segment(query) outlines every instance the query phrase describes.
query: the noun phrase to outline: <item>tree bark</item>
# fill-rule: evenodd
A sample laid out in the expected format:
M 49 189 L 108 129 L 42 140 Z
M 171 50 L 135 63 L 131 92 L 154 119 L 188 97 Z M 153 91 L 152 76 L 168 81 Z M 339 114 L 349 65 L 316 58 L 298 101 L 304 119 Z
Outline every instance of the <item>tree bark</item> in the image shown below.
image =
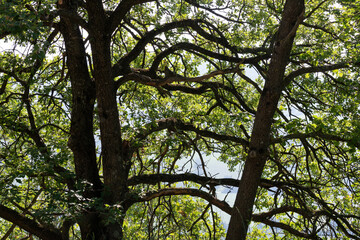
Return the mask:
M 251 221 L 251 217 L 254 203 L 256 196 L 257 189 L 260 183 L 262 173 L 269 154 L 268 149 L 270 141 L 271 127 L 273 119 L 284 85 L 284 77 L 285 69 L 289 59 L 296 31 L 303 18 L 305 8 L 303 0 L 287 0 L 285 4 L 280 24 L 275 41 L 271 59 L 267 74 L 267 78 L 259 101 L 252 132 L 248 155 L 245 164 L 234 206 L 230 221 L 226 239 L 229 240 L 246 239 L 248 227 Z
M 107 200 L 110 204 L 119 201 L 119 194 L 123 191 L 126 184 L 126 178 L 122 170 L 123 161 L 122 156 L 122 143 L 120 123 L 116 99 L 116 92 L 115 83 L 112 76 L 110 53 L 110 46 L 111 36 L 108 32 L 106 23 L 108 19 L 105 14 L 101 1 L 89 1 L 88 5 L 89 21 L 91 28 L 89 33 L 92 53 L 93 55 L 94 75 L 98 108 L 97 109 L 100 121 L 100 129 L 101 145 L 103 164 L 103 168 L 104 182 L 107 193 Z
M 93 122 L 95 95 L 95 88 L 94 84 L 91 80 L 88 70 L 88 65 L 86 59 L 86 54 L 82 36 L 78 25 L 73 23 L 70 19 L 62 18 L 60 23 L 61 31 L 65 41 L 67 64 L 71 83 L 72 95 L 71 124 L 71 135 L 68 144 L 74 155 L 75 170 L 78 180 L 84 180 L 92 184 L 95 189 L 100 190 L 102 184 L 99 178 L 97 166 L 96 162 L 95 143 L 93 132 Z M 60 8 L 69 8 L 68 6 L 60 5 Z
M 40 224 L 36 221 L 32 219 L 30 219 L 15 211 L 2 205 L 0 205 L 0 214 L 2 218 L 13 223 L 17 225 L 23 229 L 35 235 L 44 240 L 66 240 L 67 236 L 63 237 L 60 231 L 54 228 L 54 229 L 48 226 L 44 226 Z
M 99 119 L 100 121 L 100 132 L 104 182 L 103 201 L 110 205 L 119 204 L 124 201 L 126 193 L 128 192 L 127 182 L 130 160 L 131 156 L 128 142 L 122 140 L 118 109 L 116 98 L 116 91 L 115 82 L 112 75 L 110 47 L 111 35 L 109 19 L 104 11 L 102 1 L 87 1 L 87 8 L 89 16 L 89 32 L 93 61 L 93 74 L 95 81 L 96 95 Z M 104 226 L 104 235 L 99 239 L 122 239 L 122 219 L 117 219 L 116 221 L 112 221 Z M 102 219 L 105 220 L 110 216 L 106 209 L 102 214 Z M 122 205 L 120 211 L 126 211 Z
M 73 153 L 75 166 L 76 177 L 78 181 L 84 181 L 86 185 L 90 182 L 90 186 L 85 186 L 83 193 L 85 199 L 101 198 L 104 190 L 102 182 L 100 180 L 96 160 L 95 144 L 93 132 L 93 126 L 94 106 L 96 95 L 96 84 L 91 79 L 86 58 L 86 53 L 82 35 L 80 31 L 79 25 L 70 18 L 62 17 L 60 25 L 62 34 L 65 41 L 68 70 L 70 77 L 72 88 L 71 134 L 68 144 Z M 105 112 L 113 111 L 111 120 L 116 119 L 115 124 L 112 122 L 104 124 L 104 116 L 100 114 L 101 127 L 106 130 L 117 132 L 109 139 L 102 134 L 102 144 L 105 161 L 108 159 L 107 149 L 109 148 L 109 142 L 113 143 L 113 149 L 117 149 L 121 145 L 116 142 L 120 135 L 117 113 L 115 97 L 115 93 L 110 85 L 109 75 L 104 74 L 111 66 L 109 58 L 111 54 L 104 55 L 104 46 L 109 45 L 110 37 L 100 44 L 100 41 L 97 37 L 96 45 L 93 49 L 94 55 L 97 60 L 94 65 L 95 71 L 95 79 L 97 79 L 97 90 L 99 98 L 98 101 L 100 108 L 105 109 Z M 107 224 L 109 216 L 104 206 L 103 209 L 97 209 L 90 207 L 82 212 L 78 218 L 82 239 L 121 239 L 122 234 L 121 229 L 121 224 Z M 61 1 L 58 8 L 68 11 L 72 11 L 76 16 L 76 8 L 72 5 L 70 1 Z M 113 165 L 110 168 L 108 162 L 105 169 L 115 170 L 117 166 Z M 108 106 L 106 102 L 104 107 L 104 101 L 111 101 L 113 105 Z M 108 61 L 99 63 L 106 55 Z M 105 179 L 108 183 L 108 174 L 104 174 Z M 108 126 L 115 126 L 116 130 L 113 128 Z M 105 90 L 101 88 L 104 85 Z M 120 155 L 117 150 L 116 154 Z

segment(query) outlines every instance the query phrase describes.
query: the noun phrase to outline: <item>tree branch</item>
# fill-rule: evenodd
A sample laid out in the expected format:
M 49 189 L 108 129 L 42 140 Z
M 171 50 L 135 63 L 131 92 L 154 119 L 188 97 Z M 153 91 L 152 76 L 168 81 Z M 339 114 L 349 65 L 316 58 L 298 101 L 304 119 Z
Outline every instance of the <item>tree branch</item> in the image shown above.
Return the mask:
M 254 57 L 244 58 L 235 57 L 222 54 L 214 52 L 211 51 L 200 47 L 200 46 L 190 43 L 186 42 L 181 42 L 173 45 L 156 56 L 150 69 L 150 72 L 154 72 L 157 70 L 158 66 L 162 59 L 178 50 L 182 50 L 189 51 L 189 52 L 194 51 L 213 58 L 234 63 L 249 64 L 253 64 L 261 60 L 263 60 L 269 58 L 270 56 L 269 54 L 265 54 Z
M 140 202 L 149 201 L 155 198 L 161 197 L 164 196 L 185 195 L 199 197 L 206 200 L 210 203 L 216 206 L 225 212 L 229 214 L 231 213 L 232 209 L 228 204 L 227 202 L 219 200 L 212 195 L 206 192 L 202 191 L 198 189 L 182 188 L 168 188 L 166 189 L 162 189 L 155 191 L 151 191 L 143 194 L 139 196 L 140 197 L 135 200 L 135 202 Z
M 301 208 L 290 206 L 284 206 L 273 209 L 267 212 L 257 214 L 253 214 L 252 220 L 256 222 L 261 222 L 267 225 L 280 228 L 298 236 L 313 239 L 317 239 L 314 235 L 301 232 L 296 230 L 285 224 L 267 220 L 277 214 L 292 212 L 299 214 L 309 219 L 315 216 L 323 215 L 329 217 L 342 227 L 344 232 L 346 232 L 346 230 L 339 220 L 340 219 L 345 222 L 344 218 L 356 217 L 357 216 L 350 215 L 340 216 L 329 209 L 323 201 L 321 204 L 328 210 L 323 210 L 313 211 Z M 154 185 L 160 182 L 174 183 L 176 182 L 191 181 L 205 186 L 206 185 L 214 186 L 223 185 L 238 187 L 239 180 L 230 178 L 225 178 L 219 179 L 197 175 L 192 173 L 185 173 L 183 174 L 151 174 L 135 176 L 131 177 L 128 181 L 128 186 L 135 186 L 139 184 L 149 184 Z M 266 188 L 279 187 L 279 188 L 288 187 L 295 188 L 307 192 L 316 201 L 320 200 L 311 192 L 312 188 L 295 183 L 275 181 L 266 179 L 261 179 L 260 187 Z M 156 194 L 164 196 L 159 193 L 155 192 L 153 198 L 157 197 Z M 221 209 L 228 213 L 226 209 Z M 177 195 L 175 194 L 169 194 L 170 195 Z M 188 195 L 184 193 L 183 195 Z
M 124 18 L 125 16 L 132 7 L 136 5 L 148 2 L 156 1 L 154 0 L 122 0 L 116 8 L 111 14 L 108 21 L 110 22 L 108 24 L 110 27 L 108 31 L 109 34 L 112 34 L 116 28 L 121 22 Z
M 204 34 L 204 30 L 200 31 L 199 23 L 205 21 L 196 19 L 187 19 L 185 20 L 177 21 L 165 24 L 155 29 L 150 31 L 143 36 L 129 53 L 118 61 L 113 67 L 113 77 L 120 75 L 122 71 L 122 67 L 126 66 L 138 56 L 144 49 L 146 45 L 154 39 L 154 37 L 164 32 L 177 28 L 186 27 L 190 27 L 201 32 L 205 37 L 209 34 Z M 183 42 L 181 43 L 175 44 L 163 52 L 155 59 L 153 64 L 150 70 L 154 70 L 162 59 L 168 55 L 178 50 L 192 50 L 217 59 L 232 62 L 241 62 L 245 64 L 254 62 L 270 57 L 270 54 L 265 54 L 259 57 L 247 58 L 244 59 L 225 55 L 209 51 L 194 44 Z M 249 49 L 239 49 L 242 51 L 249 52 Z M 261 49 L 254 52 L 265 50 Z M 210 40 L 214 40 L 212 37 Z M 227 45 L 228 47 L 232 46 Z
M 352 139 L 347 139 L 342 137 L 338 135 L 335 135 L 324 133 L 320 130 L 321 131 L 317 131 L 309 133 L 297 133 L 291 134 L 278 138 L 272 140 L 271 143 L 280 143 L 289 140 L 297 139 L 314 138 L 320 138 L 333 141 L 346 142 L 350 142 L 351 140 Z M 360 147 L 360 145 L 356 144 L 358 145 L 355 146 Z
M 307 27 L 320 30 L 330 35 L 336 39 L 340 38 L 334 33 L 324 27 L 311 24 L 304 22 L 302 22 L 302 26 L 303 25 Z
M 134 176 L 128 179 L 128 186 L 134 186 L 140 184 L 149 184 L 154 185 L 160 182 L 174 183 L 184 181 L 191 181 L 203 185 L 203 186 L 208 185 L 213 186 L 224 185 L 237 187 L 240 181 L 235 179 L 230 178 L 226 178 L 218 179 L 209 177 L 201 176 L 191 173 L 185 173 L 183 174 L 150 174 Z
M 207 85 L 203 85 L 199 87 L 195 87 L 195 88 L 180 84 L 167 84 L 162 87 L 169 91 L 180 91 L 185 93 L 194 94 L 198 94 L 198 95 L 208 91 L 208 89 L 211 87 Z
M 308 234 L 297 230 L 286 224 L 280 222 L 276 222 L 271 220 L 258 217 L 256 214 L 253 214 L 252 219 L 252 221 L 259 222 L 266 224 L 266 225 L 282 229 L 296 236 L 308 239 L 321 239 L 315 234 Z
M 154 39 L 154 37 L 164 32 L 177 28 L 190 26 L 199 21 L 201 20 L 187 19 L 185 20 L 177 21 L 169 23 L 164 24 L 159 27 L 148 32 L 139 40 L 135 46 L 128 54 L 123 57 L 115 64 L 114 65 L 112 69 L 113 73 L 113 77 L 114 77 L 118 76 L 121 71 L 121 67 L 129 65 L 129 63 L 135 59 L 144 49 L 146 45 Z
M 316 215 L 321 215 L 321 214 L 325 215 L 325 211 L 311 211 L 307 209 L 304 209 L 291 206 L 283 206 L 278 208 L 272 209 L 270 211 L 252 215 L 257 217 L 255 218 L 258 219 L 268 219 L 272 217 L 277 214 L 280 214 L 288 212 L 293 212 L 301 215 L 305 217 L 306 218 L 310 218 Z
M 161 52 L 157 55 L 153 61 L 152 65 L 149 70 L 150 73 L 154 74 L 158 68 L 159 65 L 164 58 L 173 53 L 179 50 L 184 50 L 186 51 L 200 53 L 213 58 L 226 61 L 245 64 L 253 64 L 261 60 L 262 60 L 266 59 L 270 57 L 270 55 L 266 53 L 262 55 L 260 55 L 256 57 L 242 58 L 229 56 L 209 51 L 194 44 L 186 42 L 181 42 L 176 44 L 175 44 Z
M 218 13 L 213 9 L 209 7 L 204 7 L 206 6 L 201 5 L 196 1 L 198 0 L 185 0 L 187 3 L 193 6 L 198 8 L 203 9 L 213 14 L 230 22 L 234 22 L 240 24 L 244 24 L 245 22 L 237 20 L 235 20 L 225 16 Z M 228 9 L 228 6 L 227 7 Z
M 153 79 L 148 76 L 144 75 L 140 73 L 134 72 L 128 74 L 123 77 L 116 83 L 116 87 L 117 87 L 124 83 L 128 81 L 134 81 L 150 86 L 159 87 L 175 82 L 200 82 L 216 76 L 230 73 L 234 73 L 239 71 L 242 69 L 235 68 L 231 68 L 222 70 L 214 71 L 210 73 L 201 76 L 195 77 L 185 77 L 180 75 L 174 74 L 173 74 L 169 76 L 165 76 L 165 78 L 157 79 Z
M 37 236 L 42 239 L 47 240 L 61 240 L 62 236 L 60 231 L 52 227 L 46 227 L 39 224 L 34 220 L 28 218 L 9 208 L 3 205 L 0 205 L 0 217 L 17 225 L 21 228 Z
M 64 18 L 68 18 L 70 20 L 74 23 L 76 23 L 86 30 L 89 31 L 89 26 L 87 22 L 72 10 L 64 9 L 59 9 L 56 14 Z
M 340 63 L 336 64 L 323 66 L 320 66 L 304 68 L 299 69 L 294 71 L 287 75 L 284 79 L 284 84 L 287 85 L 295 78 L 301 75 L 308 73 L 323 72 L 339 69 L 344 68 L 348 68 L 350 65 L 350 63 Z
M 127 184 L 130 186 L 134 186 L 140 184 L 147 184 L 154 185 L 160 182 L 165 182 L 172 183 L 184 181 L 191 181 L 203 185 L 208 185 L 212 186 L 225 185 L 229 186 L 238 187 L 239 181 L 238 179 L 228 178 L 222 178 L 218 179 L 210 177 L 200 176 L 196 174 L 190 173 L 186 173 L 182 174 L 147 174 L 135 176 L 129 178 Z M 274 187 L 282 188 L 283 187 L 287 187 L 296 188 L 308 192 L 315 188 L 309 187 L 292 182 L 276 181 L 268 179 L 261 179 L 260 187 L 268 189 Z
M 211 138 L 220 141 L 230 141 L 241 144 L 242 146 L 246 146 L 248 145 L 248 141 L 244 140 L 244 139 L 233 136 L 225 135 L 218 134 L 207 130 L 203 130 L 198 128 L 194 126 L 190 123 L 185 123 L 180 120 L 173 118 L 166 118 L 168 119 L 163 119 L 156 121 L 158 122 L 148 124 L 145 128 L 138 132 L 141 132 L 136 135 L 137 142 L 138 141 L 142 141 L 143 140 L 149 135 L 155 132 L 167 129 L 175 131 L 178 130 L 192 131 L 200 135 L 201 136 Z

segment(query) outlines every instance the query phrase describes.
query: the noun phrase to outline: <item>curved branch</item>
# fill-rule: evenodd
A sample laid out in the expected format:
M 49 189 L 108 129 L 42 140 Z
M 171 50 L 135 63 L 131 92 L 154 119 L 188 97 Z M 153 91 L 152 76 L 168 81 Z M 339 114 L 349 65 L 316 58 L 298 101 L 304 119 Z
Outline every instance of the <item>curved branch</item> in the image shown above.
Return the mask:
M 344 63 L 340 63 L 331 65 L 321 66 L 312 67 L 304 68 L 299 69 L 294 71 L 287 75 L 284 79 L 284 84 L 287 85 L 295 78 L 301 75 L 309 73 L 324 72 L 338 69 L 351 67 L 350 66 L 350 63 L 346 62 Z M 353 63 L 356 64 L 358 63 Z
M 306 218 L 310 218 L 322 215 L 328 217 L 337 223 L 338 227 L 342 229 L 343 232 L 349 237 L 356 239 L 360 239 L 360 238 L 356 236 L 351 234 L 347 231 L 345 227 L 340 221 L 340 220 L 344 222 L 347 227 L 349 227 L 350 231 L 354 232 L 354 233 L 358 234 L 358 232 L 350 226 L 346 220 L 336 215 L 332 215 L 334 214 L 328 210 L 310 211 L 311 210 L 302 209 L 290 206 L 284 206 L 279 208 L 271 210 L 265 213 L 255 214 L 252 215 L 252 221 L 259 222 L 263 223 L 269 226 L 280 228 L 294 235 L 305 238 L 310 239 L 322 239 L 316 235 L 316 232 L 309 234 L 299 231 L 286 224 L 270 220 L 271 217 L 279 213 L 292 212 L 299 214 Z
M 212 57 L 216 59 L 223 60 L 231 62 L 247 64 L 248 63 L 253 64 L 261 60 L 263 60 L 270 57 L 270 55 L 266 53 L 267 54 L 256 56 L 258 57 L 242 58 L 229 56 L 209 51 L 194 44 L 186 42 L 182 42 L 175 44 L 158 54 L 153 61 L 152 65 L 150 68 L 149 72 L 154 74 L 162 60 L 169 55 L 179 50 L 183 50 L 187 51 L 192 52 L 195 54 L 197 53 L 201 53 L 207 56 Z M 247 50 L 245 51 L 249 51 L 251 50 Z
M 200 5 L 196 0 L 185 0 L 187 3 L 195 7 L 206 10 L 206 11 L 210 12 L 215 15 L 228 21 L 240 24 L 242 24 L 247 23 L 242 21 L 232 19 L 228 17 L 222 15 L 216 12 L 214 9 Z
M 173 91 L 182 91 L 186 93 L 195 94 L 199 94 L 203 93 L 209 89 L 213 90 L 215 97 L 219 104 L 221 104 L 221 100 L 217 93 L 217 89 L 221 88 L 233 94 L 243 108 L 247 111 L 252 114 L 254 114 L 257 112 L 249 106 L 247 104 L 241 95 L 234 86 L 230 87 L 222 83 L 218 82 L 201 82 L 203 81 L 216 76 L 231 73 L 240 73 L 243 69 L 239 69 L 238 65 L 234 68 L 230 68 L 222 70 L 218 70 L 201 76 L 195 77 L 186 77 L 170 72 L 170 74 L 164 78 L 154 79 L 149 76 L 149 72 L 141 69 L 137 72 L 133 71 L 115 82 L 115 88 L 117 89 L 119 86 L 128 81 L 134 81 L 146 85 L 156 87 L 162 87 L 168 90 Z M 170 84 L 174 82 L 195 82 L 199 83 L 204 86 L 197 88 L 193 88 L 188 86 L 177 84 Z M 225 106 L 221 106 L 227 111 L 228 111 Z M 144 73 L 140 72 L 143 71 Z
M 228 178 L 218 178 L 220 179 L 210 177 L 200 176 L 196 174 L 190 173 L 186 173 L 182 174 L 147 174 L 135 176 L 129 178 L 127 184 L 130 186 L 134 186 L 140 184 L 147 184 L 154 185 L 160 182 L 174 183 L 184 181 L 191 181 L 203 185 L 209 185 L 214 186 L 223 185 L 237 187 L 240 181 L 238 179 Z M 266 179 L 261 179 L 260 187 L 268 189 L 274 187 L 282 188 L 287 187 L 296 188 L 308 192 L 315 188 L 313 188 L 291 182 L 277 181 Z
M 217 37 L 213 34 L 211 34 L 207 32 L 197 24 L 195 24 L 191 26 L 193 30 L 194 30 L 200 35 L 206 39 L 210 41 L 221 45 L 227 48 L 234 53 L 240 53 L 244 54 L 248 53 L 255 54 L 264 53 L 268 53 L 270 49 L 262 47 L 248 48 L 243 48 L 236 46 L 230 45 L 229 41 L 228 40 L 218 28 L 209 22 L 202 20 L 201 23 L 203 23 L 209 26 L 214 30 L 215 30 L 220 37 Z
M 257 216 L 255 213 L 252 218 L 252 221 L 259 222 L 266 224 L 266 225 L 282 229 L 296 236 L 308 239 L 321 239 L 315 234 L 308 234 L 297 230 L 286 224 L 280 222 L 276 222 L 271 220 L 257 217 Z
M 317 198 L 312 192 L 312 188 L 294 183 L 290 182 L 275 181 L 266 179 L 261 179 L 260 187 L 267 188 L 277 187 L 282 188 L 296 188 L 306 192 L 315 200 L 320 203 L 327 210 L 319 210 L 315 211 L 289 206 L 285 206 L 274 209 L 267 212 L 252 215 L 252 221 L 264 223 L 270 226 L 277 227 L 287 231 L 297 236 L 312 239 L 317 239 L 314 235 L 301 232 L 296 230 L 285 224 L 267 220 L 275 215 L 288 212 L 293 212 L 301 215 L 306 218 L 310 218 L 321 215 L 326 216 L 334 220 L 348 236 L 355 237 L 347 232 L 344 225 L 339 221 L 342 221 L 349 227 L 345 218 L 358 218 L 357 216 L 351 215 L 340 215 L 332 211 L 325 202 Z M 185 173 L 183 174 L 150 174 L 135 176 L 131 177 L 128 181 L 128 186 L 134 186 L 140 184 L 149 184 L 154 185 L 160 182 L 175 183 L 175 182 L 190 181 L 203 185 L 208 185 L 213 186 L 224 185 L 238 187 L 239 180 L 230 178 L 223 178 L 219 179 L 197 175 L 192 173 Z M 183 193 L 182 195 L 192 195 Z M 156 192 L 154 195 L 161 194 Z M 172 196 L 177 194 L 168 194 Z M 226 209 L 221 209 L 226 212 Z M 354 232 L 351 228 L 350 230 Z
M 246 146 L 248 145 L 248 141 L 244 140 L 244 139 L 233 136 L 219 134 L 207 130 L 203 130 L 198 128 L 194 126 L 190 123 L 185 123 L 175 118 L 168 118 L 164 119 L 156 121 L 158 122 L 148 124 L 144 129 L 141 129 L 140 133 L 137 134 L 135 138 L 137 141 L 141 141 L 145 139 L 149 135 L 156 132 L 166 129 L 172 130 L 174 131 L 178 130 L 193 131 L 201 136 L 211 138 L 220 141 L 230 141 L 241 144 L 241 145 Z
M 304 22 L 301 24 L 303 25 L 310 28 L 320 30 L 330 35 L 336 39 L 339 39 L 339 37 L 334 33 L 324 27 L 311 24 Z
M 283 207 L 276 208 L 271 210 L 267 212 L 257 214 L 253 214 L 253 217 L 254 215 L 256 219 L 268 219 L 274 216 L 274 215 L 289 212 L 293 212 L 301 215 L 306 218 L 310 218 L 314 216 L 323 215 L 327 215 L 326 211 L 312 211 L 308 209 L 299 208 L 291 206 L 281 206 Z
M 193 51 L 197 52 L 216 59 L 236 63 L 249 64 L 253 64 L 261 60 L 263 60 L 269 58 L 270 56 L 269 54 L 265 54 L 254 57 L 244 58 L 235 57 L 222 54 L 210 51 L 199 46 L 191 43 L 185 42 L 181 42 L 173 45 L 156 56 L 150 69 L 151 72 L 154 72 L 157 68 L 162 59 L 178 50 Z
M 210 87 L 211 86 L 207 86 L 203 85 L 199 87 L 195 87 L 195 88 L 180 84 L 167 84 L 163 86 L 162 87 L 169 91 L 180 91 L 185 93 L 201 95 L 200 94 L 207 92 Z
M 56 161 L 51 161 L 51 155 L 47 146 L 39 134 L 39 131 L 36 129 L 32 130 L 27 127 L 26 125 L 19 122 L 10 122 L 6 123 L 6 125 L 2 122 L 0 123 L 3 124 L 3 125 L 14 131 L 23 133 L 25 134 L 33 140 L 35 144 L 39 151 L 48 162 L 54 163 L 53 166 L 54 172 L 60 177 L 62 182 L 67 184 L 67 185 L 70 189 L 74 189 L 74 181 L 71 177 L 70 179 L 68 176 L 72 176 L 72 172 L 67 169 L 59 165 L 55 164 Z
M 156 0 L 124 0 L 120 2 L 120 3 L 116 8 L 111 14 L 108 21 L 108 26 L 110 26 L 109 30 L 108 31 L 109 34 L 112 34 L 116 28 L 124 18 L 125 16 L 128 12 L 133 6 L 138 5 L 143 3 L 155 1 Z
M 140 197 L 135 200 L 135 202 L 140 202 L 149 201 L 155 198 L 161 197 L 164 196 L 185 195 L 199 197 L 205 200 L 219 208 L 225 212 L 229 214 L 231 213 L 232 209 L 228 204 L 227 202 L 219 200 L 212 195 L 206 192 L 202 191 L 198 189 L 182 188 L 168 188 L 166 189 L 162 189 L 155 191 L 151 191 L 143 194 L 139 196 Z
M 316 12 L 323 4 L 327 2 L 327 0 L 324 0 L 321 2 L 307 14 L 307 15 L 303 18 L 306 19 L 312 16 L 312 14 Z
M 113 77 L 120 75 L 122 71 L 122 67 L 127 66 L 132 61 L 142 52 L 146 45 L 154 39 L 154 37 L 164 32 L 177 28 L 186 27 L 190 27 L 196 30 L 200 31 L 201 27 L 197 23 L 204 22 L 203 20 L 193 19 L 184 20 L 168 23 L 161 26 L 160 27 L 150 31 L 143 36 L 129 53 L 118 61 L 112 68 L 113 72 Z M 245 64 L 248 63 L 253 63 L 270 57 L 270 54 L 265 54 L 258 57 L 247 58 L 243 58 L 233 57 L 209 51 L 194 44 L 186 42 L 182 42 L 173 45 L 169 48 L 158 55 L 155 60 L 151 68 L 152 71 L 156 70 L 157 67 L 162 59 L 168 55 L 178 50 L 185 50 L 189 51 L 192 50 L 217 59 L 236 63 L 241 62 Z M 261 48 L 256 50 L 246 49 L 239 49 L 240 52 L 262 52 L 264 49 Z M 199 34 L 203 34 L 206 38 L 208 34 L 204 34 L 204 29 Z M 228 43 L 226 47 L 230 47 L 234 50 Z M 211 38 L 207 40 L 215 40 Z
M 9 208 L 3 205 L 0 205 L 0 217 L 17 225 L 21 228 L 37 236 L 42 239 L 47 240 L 60 240 L 62 239 L 62 235 L 60 231 L 54 228 L 45 227 L 40 224 L 39 224 L 34 220 L 28 218 Z
M 228 69 L 220 70 L 209 73 L 201 76 L 195 77 L 185 77 L 180 75 L 174 74 L 169 75 L 171 76 L 165 76 L 165 78 L 157 79 L 153 79 L 148 76 L 144 75 L 143 74 L 134 72 L 130 73 L 123 77 L 117 82 L 116 83 L 116 87 L 128 81 L 134 81 L 139 82 L 143 84 L 156 87 L 160 87 L 174 82 L 200 82 L 216 76 L 230 73 L 234 73 L 239 71 L 242 69 L 234 68 L 230 68 Z
M 187 19 L 185 20 L 177 21 L 169 23 L 164 24 L 159 27 L 148 32 L 140 39 L 132 50 L 126 55 L 117 62 L 112 68 L 114 77 L 118 76 L 121 71 L 121 67 L 129 65 L 129 63 L 135 59 L 142 52 L 146 45 L 154 39 L 154 37 L 164 32 L 177 28 L 190 26 L 199 21 L 201 20 Z
M 360 234 L 358 230 L 354 229 L 348 221 L 347 218 L 358 218 L 357 216 L 351 215 L 346 215 L 338 214 L 333 208 L 329 206 L 329 204 L 322 199 L 317 196 L 313 191 L 314 187 L 309 187 L 295 183 L 289 182 L 282 182 L 264 179 L 261 179 L 261 186 L 267 188 L 276 187 L 284 189 L 288 188 L 288 187 L 297 189 L 306 192 L 314 201 L 318 203 L 323 210 L 316 211 L 312 212 L 309 211 L 310 214 L 314 216 L 322 215 L 326 216 L 334 221 L 344 234 L 350 238 L 359 239 Z M 306 216 L 305 212 L 300 213 L 301 210 L 296 210 L 297 213 Z M 350 234 L 348 230 L 357 235 Z M 318 188 L 317 191 L 321 191 Z M 274 214 L 275 212 L 278 210 L 274 210 Z M 257 217 L 261 217 L 258 214 Z M 261 221 L 266 224 L 265 222 Z M 282 229 L 286 230 L 285 228 Z M 270 217 L 270 215 L 267 216 Z M 295 209 L 291 210 L 292 211 Z

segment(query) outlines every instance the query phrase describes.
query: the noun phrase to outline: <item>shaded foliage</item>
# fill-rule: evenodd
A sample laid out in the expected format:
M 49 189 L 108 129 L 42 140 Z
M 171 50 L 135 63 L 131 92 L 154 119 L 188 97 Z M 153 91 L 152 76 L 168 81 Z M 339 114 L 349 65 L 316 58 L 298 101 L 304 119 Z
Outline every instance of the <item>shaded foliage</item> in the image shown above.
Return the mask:
M 0 228 L 3 238 L 35 236 L 42 239 L 167 239 L 222 239 L 226 232 L 214 207 L 232 215 L 230 224 L 241 230 L 244 238 L 249 224 L 248 236 L 254 238 L 285 239 L 360 238 L 359 187 L 358 175 L 359 169 L 359 42 L 360 2 L 342 0 L 304 1 L 304 12 L 300 0 L 277 1 L 261 0 L 226 1 L 188 0 L 177 1 L 149 0 L 97 1 L 61 0 L 57 2 L 29 0 L 3 1 L 0 6 L 1 40 L 0 71 L 0 218 Z M 217 172 L 209 172 L 208 161 L 220 161 L 226 163 L 231 171 L 239 169 L 243 176 L 241 180 L 216 178 Z M 251 196 L 247 206 L 240 196 L 234 207 L 218 191 L 231 191 L 240 186 L 238 193 Z M 244 208 L 249 214 L 243 222 L 236 221 L 236 209 Z M 252 164 L 261 167 L 255 175 L 247 166 Z M 230 226 L 227 239 L 233 239 Z

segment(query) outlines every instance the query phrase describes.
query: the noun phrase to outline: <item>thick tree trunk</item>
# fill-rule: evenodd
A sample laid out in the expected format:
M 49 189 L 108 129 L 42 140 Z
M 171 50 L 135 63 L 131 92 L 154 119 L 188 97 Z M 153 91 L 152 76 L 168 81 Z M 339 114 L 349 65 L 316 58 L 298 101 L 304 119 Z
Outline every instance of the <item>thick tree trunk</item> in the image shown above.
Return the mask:
M 87 199 L 104 197 L 103 202 L 111 204 L 120 203 L 127 190 L 126 184 L 127 176 L 123 162 L 124 157 L 123 150 L 114 84 L 111 73 L 110 48 L 110 37 L 107 32 L 105 23 L 106 19 L 100 1 L 91 1 L 89 8 L 90 38 L 94 64 L 94 81 L 91 80 L 86 59 L 86 52 L 79 26 L 73 19 L 62 17 L 60 25 L 65 42 L 68 71 L 70 76 L 72 88 L 71 136 L 69 140 L 69 146 L 73 152 L 77 181 L 84 181 L 92 185 L 85 188 L 83 195 Z M 111 217 L 104 205 L 102 209 L 90 207 L 80 214 L 78 222 L 83 240 L 90 239 L 102 240 L 109 239 L 122 239 L 122 220 L 108 223 Z M 99 177 L 96 160 L 95 143 L 93 133 L 93 121 L 95 97 L 97 99 L 100 121 L 102 156 L 103 161 L 104 187 Z M 69 1 L 63 0 L 58 5 L 61 10 L 72 11 L 76 14 L 75 6 Z M 95 6 L 97 2 L 101 5 Z
M 93 121 L 95 97 L 95 86 L 89 75 L 85 49 L 82 36 L 78 25 L 69 19 L 61 18 L 60 27 L 65 41 L 67 64 L 72 87 L 72 98 L 71 121 L 71 135 L 68 144 L 73 153 L 74 157 L 75 170 L 77 181 L 85 182 L 90 185 L 85 187 L 83 194 L 86 199 L 96 197 L 100 197 L 102 189 L 102 184 L 99 177 L 96 160 L 95 145 L 93 130 Z M 100 239 L 102 228 L 100 225 L 101 220 L 98 213 L 94 214 L 92 209 L 83 212 L 79 218 L 79 224 L 83 239 Z M 62 1 L 62 4 L 58 4 L 60 9 L 72 10 L 75 11 L 66 1 Z
M 230 240 L 245 239 L 247 234 L 248 227 L 250 223 L 252 212 L 257 190 L 266 161 L 268 158 L 268 150 L 270 138 L 272 121 L 284 86 L 283 78 L 286 66 L 288 62 L 293 42 L 298 26 L 303 19 L 304 9 L 304 0 L 287 0 L 285 4 L 281 22 L 278 31 L 275 42 L 271 60 L 267 74 L 266 82 L 259 101 L 249 147 L 249 151 L 244 168 L 233 210 L 231 217 L 226 239 Z
M 93 132 L 93 122 L 95 95 L 95 86 L 89 75 L 85 49 L 81 33 L 78 26 L 67 19 L 61 19 L 61 31 L 65 41 L 67 65 L 71 83 L 72 95 L 71 124 L 71 135 L 68 144 L 74 155 L 75 169 L 78 180 L 85 180 L 93 185 L 94 189 L 100 190 L 102 184 L 99 178 L 97 166 L 96 162 L 95 143 Z
M 89 18 L 89 31 L 93 62 L 94 75 L 99 118 L 100 122 L 100 132 L 103 167 L 104 187 L 103 197 L 105 202 L 111 205 L 115 204 L 119 205 L 123 202 L 128 191 L 127 184 L 128 170 L 131 154 L 129 153 L 130 149 L 127 142 L 122 140 L 116 95 L 115 83 L 112 75 L 110 47 L 111 38 L 109 19 L 104 12 L 102 1 L 87 1 L 87 7 Z M 105 235 L 102 239 L 122 239 L 122 219 L 117 219 L 117 221 L 110 222 L 105 226 L 104 231 Z M 105 211 L 102 216 L 104 220 L 110 215 Z M 126 209 L 122 208 L 121 211 L 126 212 Z
M 101 145 L 103 164 L 103 168 L 104 182 L 107 193 L 107 202 L 114 203 L 121 200 L 121 193 L 125 191 L 126 185 L 127 175 L 123 168 L 124 164 L 120 123 L 116 98 L 116 92 L 115 83 L 112 77 L 110 50 L 110 34 L 107 33 L 106 24 L 107 19 L 104 12 L 101 7 L 101 2 L 97 5 L 88 7 L 89 17 L 89 24 L 91 25 L 90 40 L 93 57 L 94 75 L 98 108 L 98 113 L 100 121 L 100 129 Z

